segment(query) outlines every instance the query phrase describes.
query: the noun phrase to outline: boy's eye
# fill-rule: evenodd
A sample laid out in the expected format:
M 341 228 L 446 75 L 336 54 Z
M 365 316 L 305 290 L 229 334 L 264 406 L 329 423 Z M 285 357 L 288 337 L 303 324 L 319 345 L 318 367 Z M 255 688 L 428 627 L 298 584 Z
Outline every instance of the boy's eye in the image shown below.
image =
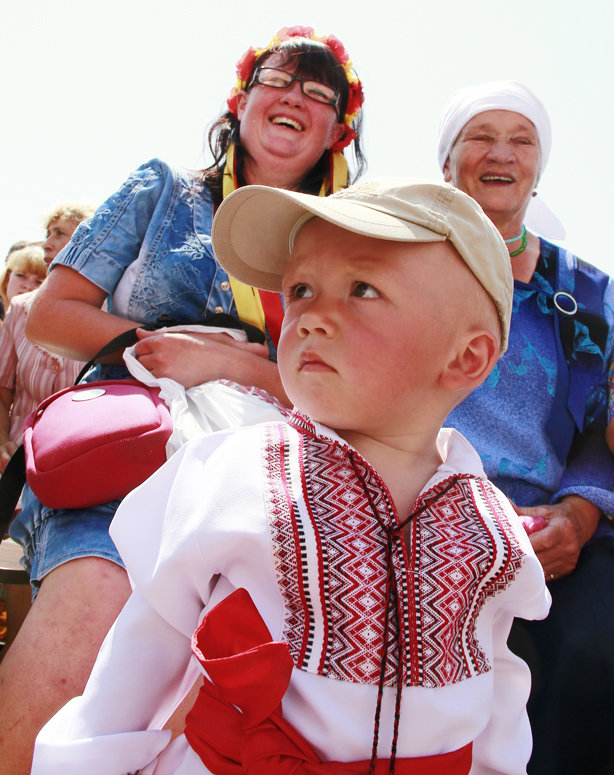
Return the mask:
M 353 291 L 353 295 L 357 297 L 364 298 L 375 298 L 379 297 L 379 292 L 371 285 L 362 281 L 360 281 L 355 284 Z
M 297 284 L 292 286 L 290 290 L 290 298 L 296 299 L 311 298 L 313 295 L 313 291 L 308 285 L 304 284 Z
M 21 279 L 25 279 L 25 273 L 21 272 L 14 272 L 14 276 L 17 278 Z

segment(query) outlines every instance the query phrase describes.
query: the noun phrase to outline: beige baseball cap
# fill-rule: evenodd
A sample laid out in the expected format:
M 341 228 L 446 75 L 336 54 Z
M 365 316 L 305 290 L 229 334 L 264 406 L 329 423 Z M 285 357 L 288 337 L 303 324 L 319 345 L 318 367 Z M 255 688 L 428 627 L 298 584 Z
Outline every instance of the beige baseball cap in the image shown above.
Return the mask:
M 326 198 L 264 186 L 247 186 L 236 190 L 223 200 L 213 221 L 212 240 L 216 258 L 228 273 L 245 283 L 266 290 L 279 291 L 296 236 L 304 224 L 313 217 L 318 217 L 349 231 L 380 239 L 404 242 L 435 242 L 449 240 L 495 303 L 500 319 L 502 336 L 501 353 L 507 348 L 513 296 L 513 282 L 509 254 L 502 237 L 474 199 L 450 185 L 417 179 L 378 178 L 356 184 Z

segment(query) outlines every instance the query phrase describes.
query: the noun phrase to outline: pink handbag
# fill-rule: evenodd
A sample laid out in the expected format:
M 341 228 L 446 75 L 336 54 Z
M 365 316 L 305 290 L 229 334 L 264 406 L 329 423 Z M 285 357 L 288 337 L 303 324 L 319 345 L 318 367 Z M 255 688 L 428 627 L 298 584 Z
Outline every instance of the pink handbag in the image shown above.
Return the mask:
M 124 496 L 147 478 L 166 461 L 165 445 L 172 432 L 170 412 L 155 390 L 135 380 L 130 379 L 83 383 L 56 393 L 45 400 L 25 421 L 24 442 L 27 482 L 43 504 L 52 508 L 79 508 L 107 502 Z

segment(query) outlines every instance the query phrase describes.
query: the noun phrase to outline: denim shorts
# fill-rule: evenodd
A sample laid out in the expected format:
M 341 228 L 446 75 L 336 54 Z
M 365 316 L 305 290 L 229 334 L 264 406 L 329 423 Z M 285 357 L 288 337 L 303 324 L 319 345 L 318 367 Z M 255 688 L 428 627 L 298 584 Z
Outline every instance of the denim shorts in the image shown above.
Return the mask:
M 81 509 L 52 509 L 42 505 L 26 486 L 22 495 L 22 511 L 12 522 L 9 531 L 10 536 L 22 546 L 24 554 L 22 563 L 29 574 L 34 597 L 43 578 L 51 571 L 70 560 L 86 557 L 97 557 L 109 560 L 123 567 L 122 561 L 109 533 L 109 526 L 121 500 Z

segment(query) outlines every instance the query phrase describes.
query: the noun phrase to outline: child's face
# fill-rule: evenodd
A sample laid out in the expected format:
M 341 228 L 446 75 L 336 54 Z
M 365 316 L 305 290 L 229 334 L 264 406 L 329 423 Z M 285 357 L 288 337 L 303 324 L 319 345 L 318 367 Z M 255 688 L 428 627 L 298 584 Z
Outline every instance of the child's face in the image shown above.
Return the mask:
M 461 289 L 452 287 L 460 274 L 469 272 L 448 242 L 420 243 L 401 243 L 360 236 L 314 218 L 299 231 L 283 283 L 286 310 L 279 346 L 279 367 L 285 390 L 296 406 L 318 420 L 337 430 L 346 429 L 373 433 L 402 431 L 400 427 L 412 422 L 430 398 L 439 374 L 457 334 L 457 308 L 449 299 Z
M 39 276 L 38 274 L 21 270 L 12 270 L 7 285 L 6 296 L 10 302 L 14 296 L 34 290 L 42 284 L 45 278 Z

